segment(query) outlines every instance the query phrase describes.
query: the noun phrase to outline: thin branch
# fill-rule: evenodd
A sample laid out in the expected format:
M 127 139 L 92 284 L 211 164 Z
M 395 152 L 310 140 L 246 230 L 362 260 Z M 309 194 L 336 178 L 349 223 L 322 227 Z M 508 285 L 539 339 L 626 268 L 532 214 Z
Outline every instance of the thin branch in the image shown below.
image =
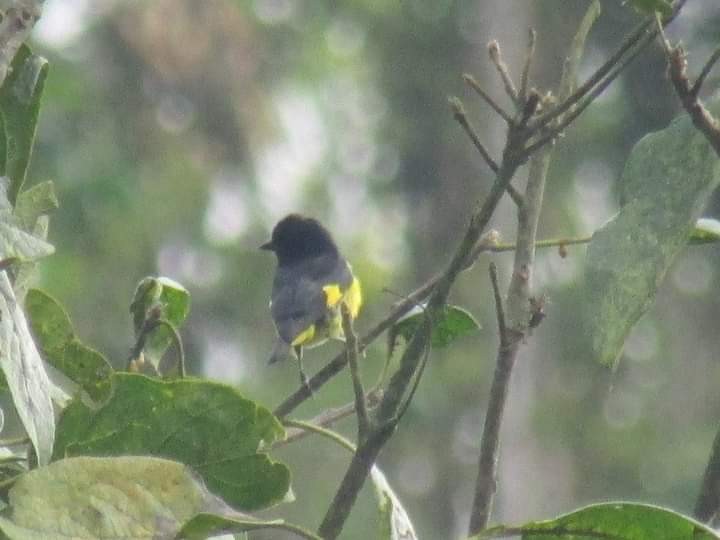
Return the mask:
M 535 53 L 536 37 L 536 33 L 533 28 L 529 28 L 528 33 L 528 45 L 523 69 L 521 74 L 521 78 L 519 94 L 519 102 L 523 103 L 527 100 L 529 84 L 529 74 Z
M 500 346 L 504 347 L 508 344 L 507 335 L 507 330 L 502 295 L 500 291 L 498 281 L 497 268 L 494 262 L 491 262 L 489 266 L 489 273 L 494 295 L 497 322 L 498 324 L 498 331 L 500 339 Z
M 310 420 L 303 423 L 323 428 L 331 426 L 337 422 L 351 415 L 355 412 L 355 400 L 339 407 L 327 409 Z M 293 443 L 307 436 L 309 432 L 301 428 L 294 429 L 286 430 L 286 435 L 284 439 L 274 442 L 269 449 L 274 449 L 278 447 Z M 366 402 L 369 409 L 376 407 L 382 396 L 382 391 L 379 389 L 373 389 L 366 394 Z M 285 418 L 283 422 L 287 421 L 298 421 Z
M 564 115 L 558 123 L 553 125 L 545 131 L 544 135 L 528 146 L 525 150 L 528 155 L 532 155 L 539 149 L 547 144 L 552 142 L 590 106 L 633 60 L 641 53 L 645 46 L 651 42 L 655 37 L 651 34 L 646 34 L 633 51 L 617 62 L 608 75 L 588 93 L 582 99 L 568 114 Z M 535 127 L 538 123 L 534 123 L 529 129 Z
M 514 365 L 531 321 L 530 300 L 532 273 L 534 262 L 537 231 L 551 155 L 550 147 L 538 148 L 539 152 L 531 157 L 526 188 L 524 196 L 525 204 L 518 209 L 517 243 L 515 252 L 513 271 L 507 295 L 507 322 L 502 305 L 495 267 L 491 265 L 490 272 L 496 301 L 500 336 L 495 369 L 480 444 L 480 452 L 478 460 L 478 470 L 470 516 L 469 531 L 470 536 L 486 528 L 489 522 L 497 486 L 500 433 Z M 567 63 L 559 85 L 563 94 L 571 88 L 589 30 L 597 15 L 600 6 L 594 1 L 589 7 L 572 42 L 570 54 L 573 61 Z
M 318 531 L 321 537 L 332 540 L 338 537 L 361 489 L 378 455 L 396 428 L 398 413 L 401 409 L 408 389 L 418 382 L 415 377 L 429 343 L 432 326 L 440 311 L 444 307 L 451 289 L 459 274 L 471 264 L 471 259 L 482 234 L 515 173 L 522 163 L 511 146 L 519 141 L 514 127 L 510 126 L 508 136 L 508 147 L 504 153 L 505 157 L 490 191 L 482 205 L 474 212 L 464 236 L 447 269 L 437 281 L 427 302 L 426 316 L 408 344 L 400 361 L 400 366 L 390 379 L 384 396 L 375 415 L 375 427 L 364 442 L 360 444 L 348 468 Z
M 431 347 L 430 346 L 426 346 L 422 356 L 422 359 L 414 377 L 414 381 L 403 402 L 398 406 L 398 410 L 393 418 L 389 422 L 395 425 L 397 425 L 407 411 L 416 393 L 429 359 Z M 432 333 L 432 325 L 430 328 L 430 333 Z
M 661 22 L 657 20 L 658 29 L 668 62 L 670 78 L 675 90 L 685 110 L 691 118 L 694 125 L 705 137 L 712 146 L 718 156 L 720 156 L 720 122 L 709 112 L 698 98 L 699 88 L 697 82 L 691 86 L 687 72 L 687 63 L 685 54 L 680 46 L 672 47 L 664 34 Z M 713 64 L 717 61 L 716 55 L 720 56 L 720 48 L 711 57 L 703 70 L 706 77 Z
M 520 103 L 518 93 L 510 76 L 507 66 L 502 59 L 500 48 L 498 43 L 496 40 L 492 40 L 488 45 L 488 53 L 491 61 L 500 75 L 506 92 L 513 102 L 516 106 Z
M 355 398 L 355 407 L 357 416 L 358 428 L 358 442 L 364 441 L 370 429 L 370 423 L 365 396 L 365 392 L 362 383 L 358 365 L 358 347 L 357 338 L 354 332 L 351 313 L 347 305 L 343 302 L 340 307 L 342 318 L 342 324 L 346 342 L 346 352 Z
M 531 127 L 537 127 L 546 126 L 555 119 L 562 115 L 591 92 L 596 85 L 607 76 L 626 54 L 637 46 L 639 42 L 643 43 L 640 48 L 644 47 L 650 41 L 642 39 L 647 37 L 654 38 L 657 34 L 653 28 L 654 16 L 648 16 L 626 37 L 613 55 L 599 68 L 567 99 L 537 119 Z M 662 22 L 666 26 L 674 20 L 685 4 L 687 0 L 678 0 L 673 7 L 673 13 Z
M 717 61 L 720 60 L 720 46 L 713 53 L 703 68 L 701 72 L 693 86 L 691 90 L 691 94 L 696 97 L 697 97 L 703 84 Z
M 507 398 L 512 371 L 519 349 L 519 341 L 515 341 L 513 344 L 498 348 L 497 359 L 486 412 L 481 441 L 477 476 L 469 529 L 473 535 L 486 527 L 489 521 L 493 501 L 497 486 L 496 478 L 500 431 Z
M 498 167 L 497 163 L 493 160 L 488 151 L 480 140 L 474 129 L 470 124 L 461 101 L 455 97 L 448 99 L 453 110 L 453 117 L 461 126 L 469 137 L 488 166 L 493 172 L 497 173 Z
M 453 110 L 453 115 L 455 119 L 461 126 L 469 137 L 482 157 L 493 172 L 497 173 L 498 169 L 498 165 L 490 156 L 488 151 L 479 139 L 477 134 L 467 118 L 462 102 L 458 98 L 452 97 L 449 101 Z M 523 203 L 522 195 L 509 182 L 507 191 L 513 202 L 520 207 Z M 468 74 L 466 77 L 470 77 Z
M 480 85 L 476 79 L 469 74 L 463 74 L 462 78 L 493 110 L 508 124 L 512 124 L 512 117 L 498 104 L 494 100 Z
M 311 422 L 307 422 L 289 419 L 282 420 L 284 425 L 290 427 L 309 433 L 320 435 L 332 441 L 353 453 L 356 451 L 356 446 L 346 438 L 334 431 L 330 430 Z

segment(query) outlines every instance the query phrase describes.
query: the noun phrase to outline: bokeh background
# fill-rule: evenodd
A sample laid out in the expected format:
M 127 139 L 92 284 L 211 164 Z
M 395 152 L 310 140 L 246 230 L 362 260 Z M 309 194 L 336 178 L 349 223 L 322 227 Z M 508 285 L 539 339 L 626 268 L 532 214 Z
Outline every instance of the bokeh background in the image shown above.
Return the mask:
M 34 32 L 33 47 L 52 61 L 29 179 L 55 180 L 62 206 L 51 218 L 50 238 L 58 252 L 41 265 L 40 285 L 66 305 L 83 339 L 122 366 L 133 341 L 128 306 L 137 281 L 150 273 L 171 276 L 191 290 L 193 307 L 183 334 L 192 373 L 236 385 L 244 394 L 272 408 L 298 386 L 293 365 L 265 365 L 274 334 L 267 307 L 274 259 L 258 249 L 277 220 L 292 210 L 317 216 L 331 228 L 365 286 L 367 305 L 357 325 L 361 331 L 380 319 L 392 303 L 443 267 L 455 247 L 470 212 L 490 186 L 492 176 L 452 118 L 446 97 L 460 95 L 486 145 L 497 155 L 503 141 L 503 125 L 463 86 L 460 75 L 469 71 L 500 100 L 503 94 L 484 52 L 488 40 L 496 38 L 511 69 L 518 74 L 529 25 L 538 30 L 538 56 L 531 77 L 541 91 L 557 82 L 564 53 L 588 1 L 534 2 L 527 0 L 161 0 L 151 1 L 49 0 Z M 524 347 L 513 382 L 504 431 L 496 519 L 511 522 L 548 517 L 591 501 L 630 498 L 691 511 L 720 414 L 719 246 L 687 249 L 667 275 L 656 304 L 629 339 L 619 370 L 613 374 L 574 354 L 573 337 L 565 328 L 577 309 L 576 281 L 585 249 L 572 247 L 564 260 L 554 251 L 539 254 L 535 287 L 549 295 L 548 317 Z M 458 283 L 452 300 L 471 310 L 485 329 L 433 355 L 413 405 L 379 461 L 423 538 L 459 538 L 467 526 L 481 429 L 497 341 L 486 270 L 490 257 L 484 257 Z M 662 128 L 680 111 L 664 73 L 661 50 L 650 47 L 557 144 L 540 225 L 540 237 L 589 234 L 617 210 L 616 183 L 632 145 L 647 132 Z M 316 528 L 348 463 L 348 455 L 325 441 L 309 438 L 274 453 L 292 467 L 297 501 L 265 512 Z M 714 0 L 690 0 L 669 35 L 686 43 L 695 72 L 720 41 L 720 5 Z M 640 17 L 618 0 L 607 0 L 590 40 L 582 72 L 587 75 L 609 55 Z M 347 377 L 341 376 L 295 412 L 302 419 L 352 399 Z M 372 538 L 377 527 L 372 492 L 366 487 L 343 538 Z M 493 221 L 505 240 L 513 239 L 514 209 L 505 200 Z M 380 342 L 370 349 L 363 367 L 370 383 L 380 371 L 386 350 Z M 307 371 L 314 371 L 340 350 L 334 345 L 307 352 Z M 493 256 L 506 284 L 511 254 Z M 705 214 L 718 218 L 720 198 L 715 197 Z M 351 419 L 338 427 L 349 435 L 355 431 Z M 718 89 L 718 76 L 706 88 Z

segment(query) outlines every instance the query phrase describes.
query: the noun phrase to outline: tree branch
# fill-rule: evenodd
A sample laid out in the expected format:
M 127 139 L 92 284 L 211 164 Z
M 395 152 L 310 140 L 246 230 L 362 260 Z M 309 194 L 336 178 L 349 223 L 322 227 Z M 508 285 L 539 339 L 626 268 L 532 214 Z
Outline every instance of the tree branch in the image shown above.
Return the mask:
M 358 443 L 364 440 L 369 432 L 370 426 L 365 393 L 359 372 L 358 363 L 358 347 L 357 338 L 354 332 L 350 311 L 347 305 L 343 302 L 340 307 L 342 319 L 342 324 L 346 342 L 346 352 L 355 398 L 355 410 L 357 415 L 358 431 Z
M 480 444 L 477 476 L 469 526 L 470 536 L 486 528 L 489 522 L 496 490 L 500 432 L 513 369 L 519 350 L 530 324 L 530 292 L 537 231 L 552 147 L 547 146 L 542 148 L 537 147 L 538 153 L 531 158 L 527 184 L 524 196 L 525 204 L 518 208 L 518 229 L 513 271 L 507 295 L 507 324 L 501 310 L 497 312 L 500 335 L 496 364 Z M 572 61 L 567 62 L 559 87 L 561 97 L 570 92 L 588 32 L 599 12 L 599 4 L 593 1 L 577 31 L 570 50 Z M 490 269 L 497 304 L 502 306 L 497 287 L 497 278 Z
M 505 347 L 508 341 L 507 336 L 507 330 L 503 303 L 498 282 L 497 267 L 492 261 L 489 266 L 489 272 L 491 283 L 493 289 L 498 327 L 498 331 L 500 339 L 500 343 L 501 347 Z
M 687 62 L 685 53 L 680 46 L 672 47 L 664 34 L 661 23 L 658 19 L 658 32 L 661 37 L 669 67 L 670 79 L 683 107 L 691 118 L 694 125 L 706 138 L 712 146 L 718 156 L 720 156 L 720 124 L 706 108 L 698 98 L 700 86 L 713 66 L 720 57 L 720 48 L 713 53 L 703 69 L 695 84 L 691 85 L 687 72 Z
M 509 124 L 513 122 L 511 116 L 498 104 L 491 97 L 471 75 L 467 74 L 463 74 L 463 80 L 504 120 Z
M 426 316 L 408 344 L 401 359 L 399 368 L 393 375 L 375 415 L 375 428 L 364 443 L 360 444 L 318 531 L 319 536 L 328 539 L 335 539 L 340 533 L 359 492 L 380 451 L 394 431 L 397 424 L 397 414 L 402 406 L 408 388 L 412 383 L 429 342 L 432 325 L 446 302 L 452 286 L 460 273 L 469 266 L 483 231 L 487 226 L 507 186 L 522 163 L 518 158 L 514 146 L 523 143 L 512 125 L 508 133 L 508 145 L 504 154 L 504 159 L 491 190 L 483 203 L 472 216 L 466 232 L 447 269 L 437 281 L 434 286 L 426 307 Z
M 503 83 L 506 92 L 516 106 L 519 104 L 519 96 L 508 70 L 507 66 L 502 59 L 499 43 L 495 40 L 492 40 L 488 45 L 488 51 L 489 57 L 496 69 Z
M 520 102 L 525 102 L 527 99 L 529 87 L 529 75 L 535 53 L 536 37 L 536 31 L 531 27 L 528 31 L 528 43 L 525 61 L 521 76 L 521 80 L 519 94 L 519 98 Z
M 608 75 L 627 53 L 636 47 L 643 37 L 648 36 L 648 29 L 651 40 L 656 36 L 656 30 L 652 29 L 654 22 L 654 16 L 648 16 L 625 38 L 615 53 L 597 70 L 569 97 L 557 106 L 538 118 L 532 127 L 546 126 L 568 110 L 590 93 L 593 88 Z M 687 0 L 678 0 L 673 7 L 673 13 L 663 21 L 665 26 L 675 19 Z

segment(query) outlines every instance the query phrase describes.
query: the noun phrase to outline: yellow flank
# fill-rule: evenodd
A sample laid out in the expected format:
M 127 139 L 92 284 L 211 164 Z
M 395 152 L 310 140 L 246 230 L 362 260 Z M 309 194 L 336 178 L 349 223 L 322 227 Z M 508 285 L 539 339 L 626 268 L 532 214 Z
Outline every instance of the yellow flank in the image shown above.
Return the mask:
M 349 288 L 342 292 L 338 284 L 330 284 L 323 287 L 326 297 L 326 303 L 331 315 L 325 323 L 320 325 L 313 324 L 299 334 L 292 342 L 291 346 L 315 347 L 325 342 L 328 338 L 344 340 L 344 335 L 342 327 L 342 320 L 339 308 L 340 301 L 346 302 L 353 319 L 357 317 L 362 304 L 362 294 L 359 280 L 355 277 Z
M 305 342 L 310 342 L 314 338 L 316 329 L 314 324 L 313 324 L 303 331 L 295 338 L 291 344 L 293 347 L 307 343 Z
M 337 306 L 343 295 L 338 284 L 331 284 L 323 286 L 323 290 L 326 296 L 326 303 L 329 308 L 333 308 Z
M 362 294 L 360 282 L 357 278 L 354 278 L 351 285 L 344 295 L 344 299 L 349 309 L 353 319 L 357 317 L 362 304 Z

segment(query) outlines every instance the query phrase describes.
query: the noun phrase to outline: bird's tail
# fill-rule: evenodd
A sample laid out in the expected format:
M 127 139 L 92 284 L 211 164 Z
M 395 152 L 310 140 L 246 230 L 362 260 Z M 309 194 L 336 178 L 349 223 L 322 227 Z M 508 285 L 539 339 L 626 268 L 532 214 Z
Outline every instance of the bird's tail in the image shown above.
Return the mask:
M 275 343 L 272 350 L 268 364 L 271 364 L 291 358 L 293 355 L 290 345 L 283 341 L 282 339 L 278 338 Z

